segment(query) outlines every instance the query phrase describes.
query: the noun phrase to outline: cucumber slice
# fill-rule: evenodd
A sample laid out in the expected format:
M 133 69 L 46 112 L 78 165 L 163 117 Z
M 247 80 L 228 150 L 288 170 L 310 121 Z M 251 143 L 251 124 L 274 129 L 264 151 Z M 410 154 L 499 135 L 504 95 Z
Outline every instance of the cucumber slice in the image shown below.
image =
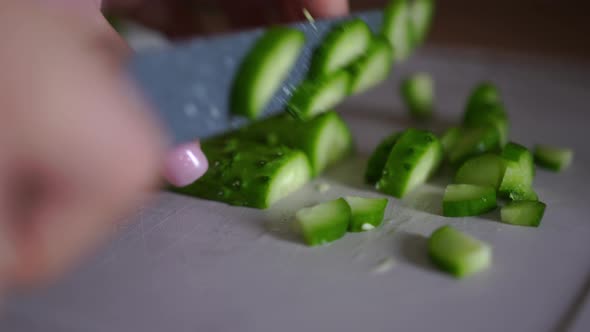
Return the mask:
M 310 246 L 316 246 L 335 241 L 345 235 L 349 226 L 351 218 L 351 208 L 343 198 L 340 198 L 335 200 L 319 204 L 312 207 L 299 210 L 296 214 L 296 222 L 298 227 L 301 232 L 306 243 Z
M 403 132 L 399 132 L 391 135 L 387 137 L 379 144 L 371 155 L 368 161 L 366 170 L 365 175 L 365 179 L 367 183 L 371 184 L 375 184 L 379 180 L 381 176 L 389 155 L 393 148 L 393 147 Z
M 391 60 L 393 50 L 388 40 L 381 36 L 374 36 L 366 53 L 361 57 L 350 65 L 349 70 L 351 74 L 351 78 L 349 94 L 358 94 L 366 91 L 388 78 L 391 71 L 393 64 Z
M 354 19 L 336 26 L 327 34 L 323 42 L 315 51 L 312 60 L 309 75 L 310 78 L 318 78 L 332 73 L 347 66 L 366 52 L 371 42 L 372 32 L 365 22 L 359 19 Z
M 494 188 L 467 184 L 451 184 L 446 187 L 443 199 L 443 215 L 447 217 L 454 217 L 475 216 L 483 214 L 492 210 L 497 207 L 496 198 L 496 192 Z
M 246 55 L 239 68 L 232 87 L 230 102 L 230 107 L 233 113 L 245 116 L 252 119 L 257 117 L 264 109 L 285 79 L 297 60 L 305 42 L 305 36 L 303 32 L 292 28 L 276 27 L 268 30 L 255 44 L 250 52 Z
M 407 0 L 391 0 L 384 10 L 383 19 L 384 20 L 381 29 L 381 34 L 387 38 L 393 47 L 394 51 L 392 55 L 395 61 L 404 61 L 411 53 L 414 39 L 410 19 L 409 6 Z
M 537 194 L 532 187 L 529 187 L 525 188 L 520 188 L 516 190 L 509 192 L 508 197 L 511 201 L 538 201 L 539 199 Z
M 410 28 L 412 39 L 412 44 L 414 48 L 423 43 L 428 33 L 433 19 L 435 8 L 434 0 L 414 0 L 409 4 L 410 16 Z
M 481 106 L 477 108 L 472 108 L 475 110 L 464 114 L 464 125 L 470 127 L 478 127 L 489 126 L 494 128 L 497 130 L 500 140 L 500 144 L 503 148 L 507 143 L 509 138 L 509 125 L 508 118 L 503 106 L 500 104 L 481 104 Z
M 459 127 L 453 127 L 448 129 L 448 130 L 444 132 L 440 139 L 444 150 L 447 155 L 449 152 L 460 138 L 462 133 L 462 129 Z
M 467 119 L 478 113 L 481 108 L 485 108 L 491 105 L 501 104 L 501 95 L 498 89 L 493 83 L 489 82 L 481 82 L 474 87 L 469 96 L 465 110 L 464 117 L 464 122 L 468 122 Z
M 502 181 L 499 188 L 500 194 L 505 197 L 520 197 L 527 194 L 527 192 L 531 190 L 534 174 L 534 167 L 532 155 L 528 149 L 518 144 L 512 142 L 507 144 L 502 153 L 502 157 L 506 160 L 506 170 Z
M 398 198 L 402 198 L 407 193 L 426 181 L 437 169 L 440 164 L 442 157 L 442 145 L 436 136 L 430 132 L 414 129 L 407 129 L 400 137 L 398 141 L 394 146 L 386 162 L 381 177 L 375 186 L 380 191 Z
M 368 198 L 348 196 L 344 198 L 351 208 L 351 219 L 349 229 L 350 232 L 360 232 L 380 226 L 384 218 L 385 211 L 389 200 L 385 198 Z
M 293 116 L 302 120 L 307 120 L 319 114 L 330 110 L 344 100 L 348 95 L 351 78 L 350 73 L 344 70 L 340 70 L 327 76 L 322 77 L 315 80 L 306 80 L 297 87 L 288 103 L 287 108 L 288 112 Z
M 434 104 L 434 83 L 432 77 L 426 73 L 418 73 L 410 76 L 403 80 L 401 87 L 401 95 L 412 116 L 418 119 L 426 119 L 431 117 L 432 115 Z
M 442 270 L 458 278 L 466 277 L 474 274 L 487 268 L 491 265 L 492 257 L 492 250 L 489 245 L 450 226 L 446 225 L 439 228 L 433 232 L 428 241 L 428 253 L 433 263 Z
M 516 202 L 512 202 L 501 208 L 501 220 L 502 222 L 514 225 L 534 227 L 538 227 L 543 217 L 546 206 L 544 203 L 537 201 L 520 201 Z
M 204 176 L 190 185 L 185 187 L 171 189 L 177 192 L 202 198 L 224 202 L 232 205 L 253 207 L 263 209 L 269 207 L 275 202 L 301 187 L 311 179 L 311 169 L 305 155 L 301 152 L 282 146 L 266 146 L 236 139 L 216 139 L 203 142 L 202 148 L 210 163 L 210 167 Z
M 573 151 L 570 149 L 551 146 L 543 145 L 537 145 L 534 149 L 534 160 L 536 164 L 542 167 L 558 172 L 567 169 L 571 165 L 573 158 Z
M 482 186 L 491 187 L 497 190 L 499 187 L 502 181 L 506 167 L 504 159 L 497 155 L 493 154 L 486 154 L 469 159 L 460 167 L 455 176 L 455 183 L 462 184 L 470 184 Z
M 459 164 L 471 157 L 494 151 L 499 149 L 500 140 L 498 132 L 493 127 L 469 127 L 462 130 L 459 138 L 448 153 L 448 159 L 453 164 Z

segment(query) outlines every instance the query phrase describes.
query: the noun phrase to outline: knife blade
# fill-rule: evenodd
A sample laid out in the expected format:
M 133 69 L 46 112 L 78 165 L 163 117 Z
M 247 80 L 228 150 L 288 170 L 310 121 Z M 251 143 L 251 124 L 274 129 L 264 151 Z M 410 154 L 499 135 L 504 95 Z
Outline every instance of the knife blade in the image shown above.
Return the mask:
M 140 52 L 130 60 L 129 69 L 140 90 L 152 105 L 157 115 L 176 143 L 211 137 L 246 125 L 249 120 L 230 114 L 229 99 L 233 78 L 242 60 L 259 37 L 264 33 L 265 29 L 261 28 L 222 36 L 197 38 L 168 47 Z M 366 22 L 374 32 L 378 32 L 382 19 L 382 11 L 366 11 L 339 18 L 295 23 L 290 25 L 306 34 L 306 43 L 294 68 L 270 101 L 262 114 L 262 118 L 283 111 L 290 95 L 295 87 L 306 75 L 313 52 L 333 25 L 352 18 L 359 18 Z

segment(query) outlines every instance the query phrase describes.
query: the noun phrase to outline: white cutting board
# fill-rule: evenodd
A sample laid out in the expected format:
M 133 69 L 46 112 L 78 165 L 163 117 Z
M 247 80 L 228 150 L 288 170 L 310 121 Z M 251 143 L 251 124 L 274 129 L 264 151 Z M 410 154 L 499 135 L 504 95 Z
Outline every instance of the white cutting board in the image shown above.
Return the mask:
M 165 193 L 160 194 L 155 205 L 146 207 L 124 224 L 115 239 L 75 272 L 50 289 L 10 299 L 0 326 L 0 331 L 110 331 L 205 331 L 284 332 L 315 331 L 532 331 L 590 330 L 590 305 L 583 305 L 590 286 L 590 205 L 588 198 L 590 151 L 588 144 L 588 110 L 590 103 L 590 67 L 517 57 L 498 57 L 475 52 L 428 49 L 396 69 L 391 80 L 367 94 L 352 99 L 339 109 L 353 129 L 360 154 L 266 211 L 241 208 Z M 306 248 L 287 228 L 294 211 L 303 206 L 349 194 L 380 195 L 362 182 L 366 157 L 379 140 L 392 132 L 411 125 L 397 94 L 399 77 L 416 70 L 431 72 L 436 80 L 438 115 L 432 126 L 441 129 L 459 120 L 467 94 L 473 85 L 484 78 L 496 82 L 503 91 L 512 122 L 512 139 L 529 146 L 537 142 L 570 146 L 576 151 L 573 167 L 561 175 L 538 170 L 535 188 L 548 207 L 540 229 L 502 225 L 494 213 L 482 218 L 449 219 L 439 216 L 444 179 L 437 179 L 402 201 L 391 198 L 384 227 L 367 233 L 350 235 L 324 248 Z M 491 244 L 495 251 L 492 269 L 460 282 L 436 271 L 425 256 L 425 240 L 432 230 L 447 222 Z M 329 191 L 321 194 L 315 186 L 320 183 L 330 183 Z M 390 269 L 380 263 L 386 260 Z

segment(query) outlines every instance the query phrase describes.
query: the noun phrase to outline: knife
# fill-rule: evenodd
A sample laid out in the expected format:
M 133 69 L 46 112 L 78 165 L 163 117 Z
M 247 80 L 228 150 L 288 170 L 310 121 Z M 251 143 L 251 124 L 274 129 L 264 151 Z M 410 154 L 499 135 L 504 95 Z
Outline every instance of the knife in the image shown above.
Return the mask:
M 197 38 L 161 49 L 148 50 L 137 53 L 130 61 L 129 68 L 132 77 L 155 110 L 157 115 L 176 143 L 186 142 L 197 139 L 205 139 L 246 125 L 248 120 L 230 113 L 229 98 L 233 79 L 241 62 L 258 38 L 264 33 L 265 29 L 261 28 L 222 36 Z M 375 33 L 379 30 L 382 20 L 382 11 L 366 11 L 339 18 L 295 23 L 288 25 L 304 32 L 306 36 L 306 43 L 294 68 L 270 101 L 262 114 L 262 118 L 282 112 L 292 91 L 306 75 L 313 52 L 333 25 L 352 18 L 361 18 Z

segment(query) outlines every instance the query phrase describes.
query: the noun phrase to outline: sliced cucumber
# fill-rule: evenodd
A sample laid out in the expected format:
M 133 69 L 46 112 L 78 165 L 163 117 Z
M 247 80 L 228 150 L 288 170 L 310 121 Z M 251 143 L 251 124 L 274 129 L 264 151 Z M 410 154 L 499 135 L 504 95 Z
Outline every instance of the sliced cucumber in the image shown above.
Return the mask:
M 462 184 L 470 184 L 482 186 L 491 187 L 497 190 L 499 187 L 503 178 L 506 167 L 503 157 L 493 154 L 485 154 L 467 160 L 458 170 L 455 177 L 455 183 Z
M 413 32 L 411 26 L 409 7 L 407 0 L 391 0 L 384 11 L 383 18 L 383 24 L 381 28 L 381 34 L 387 38 L 393 47 L 394 51 L 392 55 L 396 61 L 402 61 L 406 59 L 412 51 L 413 41 Z
M 377 189 L 385 193 L 399 198 L 403 197 L 407 193 L 426 181 L 437 169 L 440 164 L 442 157 L 442 145 L 436 136 L 430 132 L 414 129 L 407 129 L 400 137 L 398 141 L 394 146 L 388 158 L 383 170 L 382 175 L 376 185 Z
M 464 118 L 464 126 L 475 127 L 489 126 L 496 129 L 498 133 L 500 141 L 500 145 L 503 147 L 507 144 L 509 137 L 509 125 L 508 118 L 503 106 L 500 104 L 482 104 L 479 108 L 474 108 L 474 111 L 466 112 Z
M 426 73 L 418 73 L 410 76 L 403 80 L 401 87 L 401 95 L 412 116 L 418 119 L 426 119 L 432 116 L 434 105 L 434 83 L 432 77 Z
M 389 75 L 393 64 L 391 60 L 393 50 L 388 40 L 381 36 L 374 36 L 366 53 L 350 65 L 349 70 L 351 74 L 351 80 L 349 90 L 350 94 L 359 94 L 375 86 L 386 79 Z
M 476 127 L 464 128 L 461 130 L 461 134 L 459 138 L 448 153 L 448 159 L 453 164 L 459 164 L 471 157 L 494 151 L 499 149 L 499 142 L 500 140 L 498 132 L 494 128 L 486 126 L 487 127 Z
M 573 158 L 573 151 L 570 149 L 551 146 L 543 145 L 537 145 L 534 149 L 534 160 L 536 164 L 547 169 L 555 171 L 561 171 L 567 169 L 571 165 Z
M 225 202 L 232 205 L 245 206 L 257 208 L 268 208 L 275 202 L 301 187 L 311 179 L 311 169 L 304 153 L 281 146 L 272 147 L 233 139 L 215 139 L 203 142 L 202 148 L 210 163 L 210 167 L 204 176 L 189 186 L 172 189 L 177 192 L 207 199 Z
M 546 206 L 544 203 L 537 201 L 519 201 L 517 202 L 512 202 L 501 208 L 501 221 L 509 224 L 523 226 L 538 227 L 543 217 Z
M 474 87 L 469 96 L 467 104 L 465 110 L 464 118 L 464 122 L 468 122 L 467 120 L 471 117 L 478 113 L 481 108 L 485 108 L 491 105 L 501 104 L 501 96 L 499 91 L 493 83 L 489 82 L 481 82 Z
M 462 135 L 462 129 L 459 127 L 453 127 L 451 128 L 450 128 L 444 132 L 440 139 L 444 150 L 447 155 L 452 149 Z
M 366 170 L 365 175 L 365 179 L 367 183 L 371 184 L 375 184 L 379 180 L 381 176 L 389 155 L 393 148 L 393 147 L 403 132 L 397 132 L 385 138 L 376 148 L 371 155 L 368 161 Z
M 350 81 L 351 83 L 351 76 L 349 72 L 344 70 L 340 70 L 327 76 L 311 80 L 306 80 L 297 87 L 287 105 L 287 110 L 295 117 L 299 119 L 306 120 L 312 118 L 318 114 L 331 110 L 348 96 Z
M 492 250 L 490 246 L 483 242 L 457 230 L 451 226 L 447 225 L 439 228 L 433 232 L 428 241 L 428 252 L 431 259 L 436 266 L 442 270 L 458 278 L 467 277 L 487 268 L 491 265 L 492 257 Z
M 443 199 L 443 215 L 449 217 L 454 217 L 475 216 L 483 214 L 492 210 L 497 207 L 496 198 L 496 192 L 494 188 L 467 184 L 451 184 L 446 187 Z
M 371 42 L 372 32 L 365 22 L 359 19 L 354 19 L 336 26 L 327 34 L 323 42 L 316 50 L 312 59 L 309 76 L 311 78 L 318 78 L 332 73 L 347 66 L 366 52 Z
M 423 43 L 428 33 L 433 19 L 435 8 L 434 0 L 414 0 L 409 4 L 410 16 L 410 27 L 412 39 L 412 44 L 414 48 Z
M 326 244 L 334 241 L 345 235 L 349 226 L 351 218 L 351 208 L 343 198 L 340 198 L 335 200 L 319 204 L 309 208 L 305 208 L 298 211 L 295 218 L 298 228 L 301 232 L 306 243 L 310 246 L 316 246 Z
M 230 102 L 230 107 L 233 113 L 245 116 L 249 118 L 256 118 L 264 109 L 285 79 L 298 58 L 305 41 L 305 35 L 300 31 L 292 28 L 276 27 L 270 29 L 258 40 L 242 62 L 239 68 L 232 87 Z
M 499 188 L 500 194 L 506 197 L 520 197 L 527 194 L 527 192 L 531 190 L 534 174 L 534 167 L 532 155 L 528 149 L 516 143 L 508 143 L 502 152 L 502 156 L 506 162 L 506 170 L 502 181 Z
M 532 187 L 528 187 L 524 188 L 520 188 L 516 190 L 509 192 L 508 197 L 511 201 L 538 201 L 539 199 L 537 194 Z
M 368 198 L 348 196 L 344 198 L 351 208 L 351 219 L 349 229 L 352 232 L 360 232 L 380 226 L 383 220 L 388 201 L 386 198 Z

